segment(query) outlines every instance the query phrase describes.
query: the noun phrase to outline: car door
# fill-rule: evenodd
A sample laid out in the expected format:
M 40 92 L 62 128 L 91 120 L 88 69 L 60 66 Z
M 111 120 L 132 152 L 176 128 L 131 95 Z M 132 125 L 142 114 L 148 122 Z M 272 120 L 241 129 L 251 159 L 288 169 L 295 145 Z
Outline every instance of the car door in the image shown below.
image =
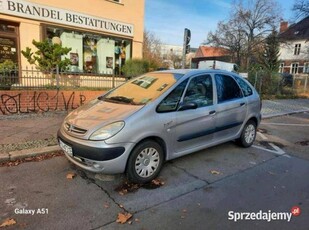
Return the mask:
M 213 80 L 210 74 L 204 74 L 198 76 L 192 77 L 189 82 L 185 92 L 183 96 L 181 104 L 176 113 L 176 123 L 173 127 L 174 131 L 174 136 L 173 140 L 175 148 L 174 157 L 177 157 L 199 149 L 204 146 L 212 142 L 213 138 L 213 134 L 215 129 L 214 114 L 213 91 Z M 186 108 L 187 105 L 195 105 L 197 107 L 193 109 L 186 109 L 182 110 L 182 108 Z
M 216 89 L 217 99 L 216 113 L 215 117 L 216 123 L 216 133 L 214 134 L 214 138 L 215 142 L 220 142 L 229 140 L 235 138 L 237 134 L 240 130 L 244 122 L 247 115 L 247 101 L 242 92 L 239 86 L 236 82 L 233 77 L 226 74 L 215 74 Z

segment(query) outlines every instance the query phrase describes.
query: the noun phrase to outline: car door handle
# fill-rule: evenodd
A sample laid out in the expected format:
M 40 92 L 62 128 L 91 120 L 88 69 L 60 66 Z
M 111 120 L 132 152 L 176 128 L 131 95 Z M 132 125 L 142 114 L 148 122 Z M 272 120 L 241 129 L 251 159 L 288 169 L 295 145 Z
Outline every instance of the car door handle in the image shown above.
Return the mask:
M 247 103 L 244 102 L 242 103 L 240 103 L 240 105 L 241 107 L 245 105 Z
M 212 111 L 211 112 L 210 110 L 209 115 L 213 115 L 217 112 L 214 110 Z

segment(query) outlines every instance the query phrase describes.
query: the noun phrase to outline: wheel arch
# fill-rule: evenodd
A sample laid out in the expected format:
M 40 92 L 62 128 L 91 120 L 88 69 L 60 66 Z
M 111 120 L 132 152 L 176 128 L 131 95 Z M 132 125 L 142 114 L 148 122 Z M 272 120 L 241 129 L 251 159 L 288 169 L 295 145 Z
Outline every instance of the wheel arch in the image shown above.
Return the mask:
M 137 142 L 132 149 L 128 157 L 128 160 L 131 154 L 137 146 L 143 142 L 150 140 L 153 141 L 157 142 L 162 148 L 163 152 L 163 160 L 166 161 L 167 157 L 167 149 L 165 141 L 161 138 L 157 136 L 148 136 L 150 137 L 146 137 Z M 127 159 L 125 170 L 127 170 L 128 165 L 128 161 Z

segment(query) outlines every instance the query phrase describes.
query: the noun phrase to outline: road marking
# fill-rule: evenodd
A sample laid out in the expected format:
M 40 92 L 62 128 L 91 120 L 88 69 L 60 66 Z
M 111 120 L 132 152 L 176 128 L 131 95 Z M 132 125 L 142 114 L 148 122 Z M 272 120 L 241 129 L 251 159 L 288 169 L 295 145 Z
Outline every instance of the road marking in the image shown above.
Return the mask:
M 269 143 L 270 146 L 275 149 L 278 155 L 282 155 L 286 153 L 280 148 L 274 144 L 273 143 Z
M 290 158 L 292 158 L 287 154 L 280 148 L 274 144 L 272 143 L 267 143 L 275 150 L 268 149 L 260 146 L 254 145 L 252 145 L 252 147 L 262 150 L 273 153 L 277 155 L 284 156 Z
M 256 133 L 264 140 L 265 140 L 269 139 L 263 134 L 259 132 Z
M 261 123 L 264 125 L 271 125 L 286 126 L 294 126 L 305 127 L 309 127 L 309 124 L 293 124 L 279 123 Z

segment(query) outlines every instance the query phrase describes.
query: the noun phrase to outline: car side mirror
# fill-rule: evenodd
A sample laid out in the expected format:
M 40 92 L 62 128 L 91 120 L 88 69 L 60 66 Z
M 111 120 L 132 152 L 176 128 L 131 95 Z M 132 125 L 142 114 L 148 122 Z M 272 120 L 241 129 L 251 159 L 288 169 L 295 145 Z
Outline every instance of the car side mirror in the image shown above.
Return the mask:
M 198 107 L 197 103 L 193 102 L 188 102 L 190 103 L 186 103 L 181 105 L 180 106 L 178 109 L 178 111 L 182 111 L 186 110 L 197 109 Z

